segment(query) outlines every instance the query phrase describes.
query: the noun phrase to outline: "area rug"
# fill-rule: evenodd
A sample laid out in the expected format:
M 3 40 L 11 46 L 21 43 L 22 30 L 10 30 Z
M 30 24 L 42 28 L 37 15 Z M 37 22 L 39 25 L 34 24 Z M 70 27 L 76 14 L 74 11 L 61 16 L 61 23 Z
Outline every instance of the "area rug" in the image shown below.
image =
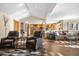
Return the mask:
M 48 55 L 42 50 L 30 51 L 26 49 L 0 49 L 0 56 L 43 56 Z

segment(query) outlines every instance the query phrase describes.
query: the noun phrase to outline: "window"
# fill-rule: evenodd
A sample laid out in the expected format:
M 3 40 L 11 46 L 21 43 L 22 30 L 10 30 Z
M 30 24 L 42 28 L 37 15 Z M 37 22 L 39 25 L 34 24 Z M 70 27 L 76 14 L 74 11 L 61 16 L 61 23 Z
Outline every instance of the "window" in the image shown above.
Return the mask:
M 73 24 L 71 24 L 71 28 L 73 29 Z
M 78 24 L 76 24 L 76 30 L 78 30 Z
M 70 30 L 74 29 L 73 28 L 73 24 L 74 23 L 70 24 Z

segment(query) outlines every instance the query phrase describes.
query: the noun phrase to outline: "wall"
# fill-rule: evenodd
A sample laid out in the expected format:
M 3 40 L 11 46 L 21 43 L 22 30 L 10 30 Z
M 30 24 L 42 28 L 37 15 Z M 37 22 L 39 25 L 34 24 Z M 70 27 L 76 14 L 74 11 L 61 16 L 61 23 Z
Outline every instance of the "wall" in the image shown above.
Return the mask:
M 0 15 L 0 38 L 6 37 L 5 36 L 5 31 L 4 20 L 3 22 L 4 19 L 1 13 Z
M 13 30 L 13 18 L 9 17 L 9 19 L 6 25 L 6 34 L 7 32 L 6 37 L 8 34 L 8 32 Z
M 78 31 L 79 29 L 79 20 L 77 19 L 64 19 L 64 20 L 60 22 L 61 26 L 59 27 L 63 30 L 76 30 L 76 24 L 78 24 Z M 73 24 L 73 27 L 71 27 L 72 25 L 70 24 Z M 58 23 L 58 24 L 59 24 L 59 23 Z
M 1 13 L 3 14 L 0 13 L 0 38 L 6 37 L 9 31 L 13 30 L 13 19 L 11 17 L 7 18 L 8 20 L 6 24 L 6 27 L 5 25 L 3 15 L 5 14 Z M 7 16 L 7 15 L 6 14 L 6 16 Z M 5 17 L 5 19 L 6 19 L 6 18 Z

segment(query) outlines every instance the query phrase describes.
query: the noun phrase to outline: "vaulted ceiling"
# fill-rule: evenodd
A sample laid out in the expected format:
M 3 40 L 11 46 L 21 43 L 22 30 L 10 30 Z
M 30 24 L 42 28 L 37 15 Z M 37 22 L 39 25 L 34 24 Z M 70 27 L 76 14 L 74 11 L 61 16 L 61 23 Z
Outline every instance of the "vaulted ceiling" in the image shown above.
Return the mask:
M 23 18 L 23 17 L 27 16 L 28 12 L 26 6 L 25 8 L 25 4 L 17 3 L 0 3 L 0 12 L 2 12 L 7 14 L 15 18 L 15 17 L 19 18 Z
M 72 19 L 70 18 L 75 19 L 75 18 L 79 19 L 79 3 L 0 3 L 0 12 L 3 12 L 15 18 L 16 17 L 21 19 L 25 19 L 25 17 L 29 16 L 36 17 L 37 20 L 37 18 L 40 19 L 47 19 L 47 22 L 51 23 L 55 21 L 57 21 L 63 19 Z
M 51 13 L 52 9 L 54 8 L 56 4 L 54 3 L 27 3 L 23 4 L 19 3 L 1 3 L 0 6 L 0 11 L 8 14 L 14 16 L 20 16 L 20 17 L 25 14 L 27 17 L 26 13 L 27 14 L 28 12 L 29 16 L 33 16 L 37 18 L 46 18 L 49 13 Z
M 26 5 L 28 8 L 31 15 L 32 16 L 34 16 L 40 18 L 46 18 L 49 13 L 51 13 L 51 12 L 55 6 L 57 4 L 53 3 L 27 3 Z
M 48 15 L 48 19 L 47 22 L 52 23 L 53 22 L 57 22 L 58 20 L 71 19 L 79 19 L 79 3 L 58 3 L 53 10 L 50 15 L 49 17 Z M 53 20 L 53 21 L 52 22 L 52 20 Z

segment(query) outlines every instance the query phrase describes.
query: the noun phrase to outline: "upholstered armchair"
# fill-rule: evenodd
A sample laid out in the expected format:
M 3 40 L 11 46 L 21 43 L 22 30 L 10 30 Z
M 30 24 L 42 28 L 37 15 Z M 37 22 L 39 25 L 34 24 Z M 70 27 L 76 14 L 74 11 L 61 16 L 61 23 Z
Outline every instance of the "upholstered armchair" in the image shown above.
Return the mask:
M 4 38 L 1 38 L 1 43 L 2 47 L 8 46 L 13 47 L 15 47 L 15 40 L 17 40 L 19 35 L 20 34 L 16 31 L 10 31 L 8 34 L 8 36 Z
M 30 49 L 35 50 L 36 46 L 36 38 L 34 37 L 28 37 L 26 43 L 26 48 Z
M 36 31 L 35 30 L 34 35 L 35 36 L 29 37 L 27 39 L 26 47 L 34 50 L 38 49 L 42 43 L 41 44 L 41 39 L 39 39 L 43 37 L 42 36 L 41 31 Z

